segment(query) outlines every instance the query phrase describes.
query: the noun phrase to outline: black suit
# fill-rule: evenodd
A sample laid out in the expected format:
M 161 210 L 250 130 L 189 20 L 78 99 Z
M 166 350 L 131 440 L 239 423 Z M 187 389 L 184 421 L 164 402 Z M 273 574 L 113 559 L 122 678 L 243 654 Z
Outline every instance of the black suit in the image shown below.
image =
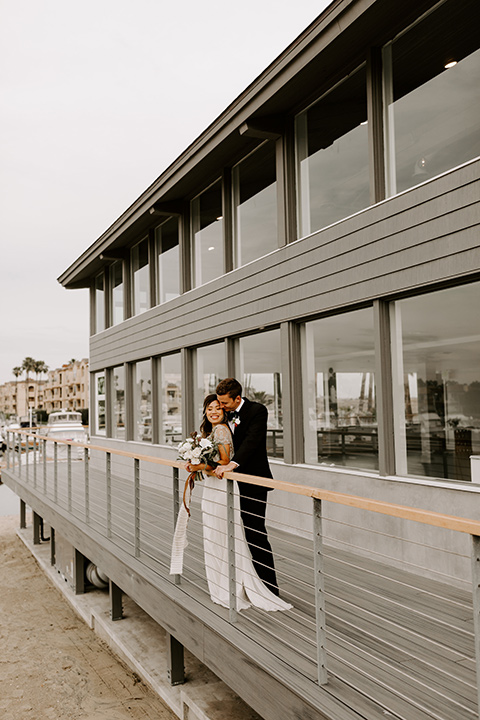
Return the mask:
M 271 591 L 278 595 L 278 589 L 272 551 L 266 532 L 265 519 L 267 495 L 268 489 L 261 486 L 238 482 L 240 501 L 241 515 L 244 526 L 246 539 L 251 553 L 254 566 L 259 576 Z M 235 428 L 233 435 L 234 455 L 232 460 L 238 464 L 238 472 L 268 478 L 273 478 L 268 462 L 266 440 L 268 411 L 264 405 L 244 399 L 244 403 L 239 412 L 239 423 Z

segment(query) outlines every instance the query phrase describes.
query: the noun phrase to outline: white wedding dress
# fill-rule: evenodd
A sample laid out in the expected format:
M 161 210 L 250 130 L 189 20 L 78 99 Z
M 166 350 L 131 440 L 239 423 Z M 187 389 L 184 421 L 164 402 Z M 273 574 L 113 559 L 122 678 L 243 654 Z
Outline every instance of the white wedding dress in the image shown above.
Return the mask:
M 227 479 L 219 479 L 214 475 L 207 475 L 202 483 L 203 488 L 202 505 L 205 564 L 208 585 L 212 601 L 225 607 L 229 607 L 228 555 L 227 538 Z M 270 592 L 260 579 L 254 567 L 245 537 L 243 525 L 240 514 L 239 492 L 236 481 L 234 484 L 235 561 L 236 596 L 237 610 L 245 609 L 253 605 L 267 611 L 288 610 L 293 607 Z M 233 441 L 228 425 L 216 425 L 210 437 L 218 443 L 230 448 L 230 459 L 233 455 Z

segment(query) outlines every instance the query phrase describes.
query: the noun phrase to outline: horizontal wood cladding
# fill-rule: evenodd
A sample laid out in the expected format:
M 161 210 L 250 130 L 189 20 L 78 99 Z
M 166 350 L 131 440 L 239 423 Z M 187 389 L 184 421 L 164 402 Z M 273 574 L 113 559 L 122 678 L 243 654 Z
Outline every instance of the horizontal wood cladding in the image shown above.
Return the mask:
M 174 351 L 182 347 L 198 345 L 313 315 L 341 310 L 380 298 L 416 291 L 426 286 L 451 282 L 480 272 L 480 161 L 475 161 L 432 181 L 381 203 L 345 220 L 293 243 L 163 305 L 159 306 L 91 338 L 90 359 L 92 370 Z

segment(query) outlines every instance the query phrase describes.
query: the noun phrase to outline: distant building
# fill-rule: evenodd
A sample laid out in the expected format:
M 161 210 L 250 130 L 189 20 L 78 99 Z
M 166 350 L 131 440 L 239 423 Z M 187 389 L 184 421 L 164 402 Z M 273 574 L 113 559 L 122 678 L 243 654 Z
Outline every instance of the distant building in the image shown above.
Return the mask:
M 47 378 L 38 380 L 33 378 L 11 381 L 0 385 L 0 411 L 7 416 L 15 416 L 19 418 L 28 416 L 30 410 L 41 410 L 49 413 L 55 410 L 81 410 L 89 407 L 89 367 L 88 358 L 65 364 L 61 367 L 48 371 Z
M 3 412 L 7 417 L 12 416 L 20 418 L 28 416 L 29 409 L 44 410 L 44 387 L 47 381 L 30 378 L 26 380 L 27 379 L 11 381 L 0 385 L 0 412 Z
M 44 390 L 44 407 L 47 413 L 61 409 L 70 410 L 81 410 L 89 407 L 89 380 L 88 359 L 84 359 L 69 363 L 53 370 L 48 371 L 48 378 Z

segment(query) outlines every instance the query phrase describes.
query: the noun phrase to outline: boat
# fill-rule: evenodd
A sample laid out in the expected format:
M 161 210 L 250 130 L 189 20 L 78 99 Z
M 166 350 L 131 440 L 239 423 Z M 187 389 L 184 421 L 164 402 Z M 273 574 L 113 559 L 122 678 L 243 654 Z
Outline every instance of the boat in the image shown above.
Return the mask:
M 62 410 L 50 413 L 47 425 L 41 428 L 40 434 L 54 439 L 75 441 L 83 444 L 88 442 L 88 435 L 86 430 L 82 423 L 82 418 L 81 413 L 73 411 L 66 411 Z M 67 445 L 61 444 L 57 444 L 57 458 L 67 458 Z M 83 459 L 84 449 L 72 447 L 72 458 Z M 47 442 L 47 456 L 53 456 L 53 442 Z

